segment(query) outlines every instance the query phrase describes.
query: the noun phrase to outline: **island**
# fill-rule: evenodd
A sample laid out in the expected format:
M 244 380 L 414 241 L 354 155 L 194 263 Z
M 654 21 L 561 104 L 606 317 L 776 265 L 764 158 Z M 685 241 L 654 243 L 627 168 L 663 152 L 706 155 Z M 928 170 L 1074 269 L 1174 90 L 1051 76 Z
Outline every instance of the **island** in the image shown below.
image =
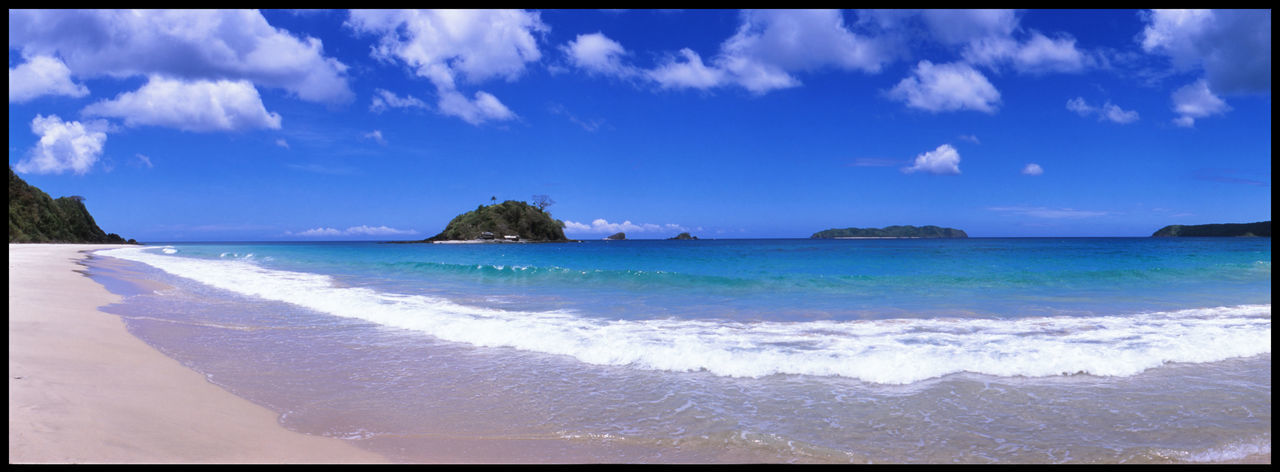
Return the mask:
M 83 203 L 85 199 L 79 195 L 54 199 L 40 189 L 25 182 L 10 167 L 9 194 L 9 243 L 81 243 L 104 244 L 138 244 L 134 239 L 125 240 L 117 234 L 104 232 L 96 223 Z
M 625 233 L 623 232 L 618 232 L 603 239 L 608 240 L 625 240 L 626 238 Z
M 920 227 L 905 225 L 896 225 L 883 228 L 857 228 L 853 227 L 840 229 L 829 229 L 817 232 L 810 236 L 811 239 L 889 239 L 912 238 L 969 238 L 963 230 L 929 225 Z
M 667 239 L 670 240 L 695 240 L 699 239 L 695 236 L 691 236 L 689 232 L 681 232 L 677 236 Z
M 1206 224 L 1198 225 L 1168 225 L 1154 232 L 1151 237 L 1271 237 L 1271 221 L 1249 223 Z
M 522 201 L 508 200 L 503 202 L 489 205 L 480 205 L 474 210 L 458 215 L 449 222 L 443 231 L 436 235 L 420 241 L 400 241 L 397 243 L 527 243 L 550 242 L 576 242 L 565 237 L 563 232 L 564 222 L 553 218 L 544 206 L 535 206 Z

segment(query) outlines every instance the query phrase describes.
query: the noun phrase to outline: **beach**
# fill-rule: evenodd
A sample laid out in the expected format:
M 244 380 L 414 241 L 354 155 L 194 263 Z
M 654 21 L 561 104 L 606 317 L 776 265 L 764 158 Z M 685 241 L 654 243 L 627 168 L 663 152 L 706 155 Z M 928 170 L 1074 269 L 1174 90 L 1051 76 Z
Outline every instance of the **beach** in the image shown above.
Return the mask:
M 293 432 L 280 425 L 274 412 L 230 393 L 206 381 L 204 377 L 131 335 L 119 317 L 97 309 L 121 299 L 79 272 L 85 268 L 76 263 L 86 257 L 83 251 L 120 246 L 65 244 L 9 244 L 9 463 L 386 463 L 386 458 L 336 439 Z

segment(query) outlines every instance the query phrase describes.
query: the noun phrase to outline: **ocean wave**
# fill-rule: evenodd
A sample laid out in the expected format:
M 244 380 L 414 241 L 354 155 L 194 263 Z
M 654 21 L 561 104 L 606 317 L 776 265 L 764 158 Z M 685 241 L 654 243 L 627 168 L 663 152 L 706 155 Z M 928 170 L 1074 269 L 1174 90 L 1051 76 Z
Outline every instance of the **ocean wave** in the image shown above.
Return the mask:
M 388 293 L 361 287 L 339 287 L 326 275 L 268 269 L 244 260 L 206 260 L 156 254 L 144 247 L 107 250 L 97 254 L 142 262 L 175 275 L 236 293 L 294 304 L 316 311 L 429 334 L 440 339 L 483 347 L 505 347 L 572 357 L 586 363 L 669 371 L 704 371 L 719 376 L 754 377 L 782 374 L 850 377 L 873 383 L 906 384 L 959 372 L 1032 377 L 1084 374 L 1103 376 L 1129 376 L 1172 362 L 1202 363 L 1271 353 L 1271 308 L 1269 304 L 1214 307 L 1110 316 L 995 319 L 950 318 L 788 322 L 667 319 L 641 320 L 607 320 L 584 317 L 570 310 L 518 311 L 463 305 L 436 297 Z

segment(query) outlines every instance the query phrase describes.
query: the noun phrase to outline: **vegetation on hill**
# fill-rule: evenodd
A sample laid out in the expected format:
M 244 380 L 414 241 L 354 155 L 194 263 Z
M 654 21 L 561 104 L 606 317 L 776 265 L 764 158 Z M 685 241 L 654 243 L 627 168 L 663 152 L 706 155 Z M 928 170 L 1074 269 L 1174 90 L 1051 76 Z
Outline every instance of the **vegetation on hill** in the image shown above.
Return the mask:
M 1174 225 L 1166 226 L 1153 233 L 1151 237 L 1231 237 L 1246 236 L 1271 237 L 1271 221 L 1262 222 L 1233 224 Z
M 54 199 L 38 188 L 28 184 L 15 174 L 10 167 L 9 192 L 9 243 L 91 243 L 122 244 L 127 242 L 117 234 L 104 232 L 96 223 L 84 205 L 82 197 L 74 196 Z M 127 243 L 137 243 L 131 239 Z
M 858 228 L 828 229 L 813 234 L 810 238 L 815 239 L 824 239 L 850 237 L 875 238 L 968 238 L 967 234 L 963 231 L 958 229 L 941 227 L 931 225 L 919 227 L 904 225 L 896 225 L 883 228 Z
M 695 240 L 699 239 L 695 236 L 691 236 L 689 232 L 681 232 L 677 236 L 667 239 L 670 240 Z
M 625 240 L 626 236 L 624 232 L 618 232 L 605 238 L 605 239 L 610 240 Z
M 465 240 L 479 239 L 483 233 L 489 232 L 498 240 L 507 235 L 517 235 L 522 241 L 568 241 L 563 232 L 564 223 L 551 217 L 550 213 L 541 208 L 519 201 L 509 200 L 501 203 L 479 206 L 474 210 L 459 215 L 449 222 L 444 231 L 424 241 Z

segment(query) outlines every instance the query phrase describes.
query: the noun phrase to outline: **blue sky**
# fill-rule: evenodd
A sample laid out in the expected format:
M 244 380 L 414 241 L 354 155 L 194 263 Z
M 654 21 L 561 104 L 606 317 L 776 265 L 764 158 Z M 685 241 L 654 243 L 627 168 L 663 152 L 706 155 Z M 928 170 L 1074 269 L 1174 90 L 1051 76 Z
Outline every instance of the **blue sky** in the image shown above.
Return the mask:
M 438 233 L 453 216 L 491 201 L 549 195 L 569 237 L 593 239 L 624 230 L 630 238 L 666 238 L 685 230 L 704 238 L 803 237 L 825 228 L 931 224 L 965 229 L 971 236 L 1145 236 L 1167 224 L 1261 221 L 1271 219 L 1270 11 L 499 11 L 9 11 L 9 163 L 21 177 L 54 196 L 81 195 L 102 229 L 142 241 L 421 239 Z

